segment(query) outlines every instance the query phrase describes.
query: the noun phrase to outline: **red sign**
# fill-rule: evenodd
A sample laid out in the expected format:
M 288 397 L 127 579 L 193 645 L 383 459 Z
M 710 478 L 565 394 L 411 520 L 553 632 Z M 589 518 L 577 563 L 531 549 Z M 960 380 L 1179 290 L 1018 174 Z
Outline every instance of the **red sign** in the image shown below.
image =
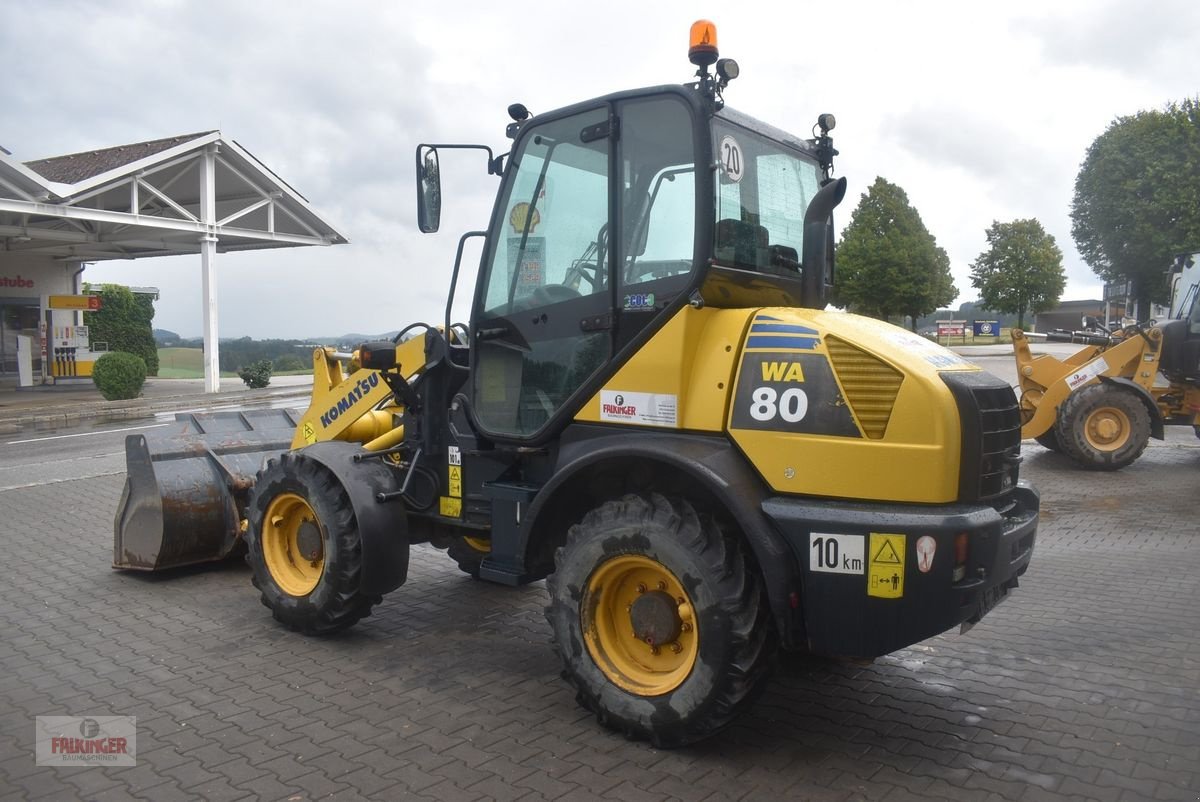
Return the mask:
M 966 321 L 937 321 L 937 333 L 939 337 L 944 336 L 963 336 L 965 332 Z

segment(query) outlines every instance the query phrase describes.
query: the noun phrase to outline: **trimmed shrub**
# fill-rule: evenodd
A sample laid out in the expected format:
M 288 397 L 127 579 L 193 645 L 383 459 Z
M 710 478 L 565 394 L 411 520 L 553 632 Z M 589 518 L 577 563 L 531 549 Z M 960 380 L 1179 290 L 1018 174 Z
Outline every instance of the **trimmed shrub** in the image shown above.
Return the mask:
M 94 363 L 92 377 L 94 383 L 107 401 L 131 399 L 139 396 L 147 374 L 146 364 L 142 358 L 134 354 L 122 352 L 110 352 L 103 355 Z
M 273 367 L 271 360 L 260 360 L 245 367 L 239 370 L 238 375 L 250 389 L 257 389 L 266 387 L 270 384 L 270 379 Z

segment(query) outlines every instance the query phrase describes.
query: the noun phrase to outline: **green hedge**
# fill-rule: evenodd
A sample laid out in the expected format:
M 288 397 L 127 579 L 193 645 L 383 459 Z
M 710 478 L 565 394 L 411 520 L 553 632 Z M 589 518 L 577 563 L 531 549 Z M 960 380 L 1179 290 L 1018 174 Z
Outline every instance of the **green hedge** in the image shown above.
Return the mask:
M 122 352 L 109 352 L 97 359 L 93 366 L 92 379 L 106 400 L 124 400 L 138 397 L 144 384 L 147 373 L 146 364 L 142 358 L 133 354 Z
M 273 366 L 271 360 L 265 359 L 251 364 L 239 370 L 238 375 L 248 387 L 254 389 L 267 387 L 270 383 L 270 379 Z

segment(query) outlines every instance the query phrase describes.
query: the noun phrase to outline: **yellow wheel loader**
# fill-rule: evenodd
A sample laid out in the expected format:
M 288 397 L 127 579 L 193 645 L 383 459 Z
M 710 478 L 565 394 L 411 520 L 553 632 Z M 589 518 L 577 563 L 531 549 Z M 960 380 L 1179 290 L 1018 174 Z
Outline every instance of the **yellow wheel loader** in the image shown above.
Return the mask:
M 762 690 L 777 648 L 868 659 L 980 619 L 1013 590 L 1032 559 L 1039 497 L 1018 479 L 1021 417 L 1011 387 L 931 342 L 883 322 L 824 310 L 833 273 L 832 214 L 847 185 L 833 176 L 832 115 L 820 116 L 812 139 L 799 138 L 726 107 L 722 96 L 738 65 L 717 55 L 715 27 L 703 21 L 692 29 L 696 82 L 621 92 L 534 116 L 517 103 L 510 107 L 512 150 L 487 162 L 501 183 L 489 226 L 460 239 L 443 324 L 411 326 L 392 342 L 364 343 L 353 356 L 317 349 L 312 404 L 302 416 L 189 416 L 175 435 L 129 439 L 129 478 L 117 516 L 115 562 L 123 568 L 152 569 L 223 557 L 244 542 L 262 600 L 282 624 L 311 635 L 345 629 L 406 580 L 410 544 L 445 545 L 464 571 L 485 581 L 517 586 L 546 578 L 553 640 L 580 702 L 610 728 L 669 747 L 705 738 L 729 724 Z M 416 152 L 419 228 L 436 232 L 440 215 L 439 152 L 467 145 L 420 145 Z M 483 252 L 468 326 L 449 321 L 465 243 L 482 238 Z
M 1083 468 L 1094 470 L 1116 470 L 1131 464 L 1143 453 L 1151 437 L 1164 439 L 1164 424 L 1193 425 L 1200 437 L 1200 303 L 1196 302 L 1200 278 L 1195 255 L 1179 256 L 1169 274 L 1172 278 L 1171 318 L 1163 324 L 1144 326 L 1136 323 L 1108 333 L 1101 322 L 1093 320 L 1086 331 L 1028 334 L 1016 329 L 1012 334 L 1021 393 L 1022 437 L 1036 439 L 1043 447 L 1066 454 Z M 1048 354 L 1032 355 L 1029 344 L 1032 337 L 1084 345 L 1083 349 L 1062 360 Z

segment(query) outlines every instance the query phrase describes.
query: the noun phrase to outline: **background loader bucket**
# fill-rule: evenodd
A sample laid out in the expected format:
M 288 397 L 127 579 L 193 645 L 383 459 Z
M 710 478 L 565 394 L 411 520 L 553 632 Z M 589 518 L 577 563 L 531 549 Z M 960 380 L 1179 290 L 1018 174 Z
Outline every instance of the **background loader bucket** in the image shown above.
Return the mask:
M 264 460 L 289 449 L 299 415 L 295 410 L 264 409 L 244 412 L 179 413 L 172 427 L 143 435 L 129 435 L 126 440 L 127 476 L 114 521 L 114 567 L 152 571 L 217 560 L 227 557 L 240 540 L 240 526 L 248 493 Z

